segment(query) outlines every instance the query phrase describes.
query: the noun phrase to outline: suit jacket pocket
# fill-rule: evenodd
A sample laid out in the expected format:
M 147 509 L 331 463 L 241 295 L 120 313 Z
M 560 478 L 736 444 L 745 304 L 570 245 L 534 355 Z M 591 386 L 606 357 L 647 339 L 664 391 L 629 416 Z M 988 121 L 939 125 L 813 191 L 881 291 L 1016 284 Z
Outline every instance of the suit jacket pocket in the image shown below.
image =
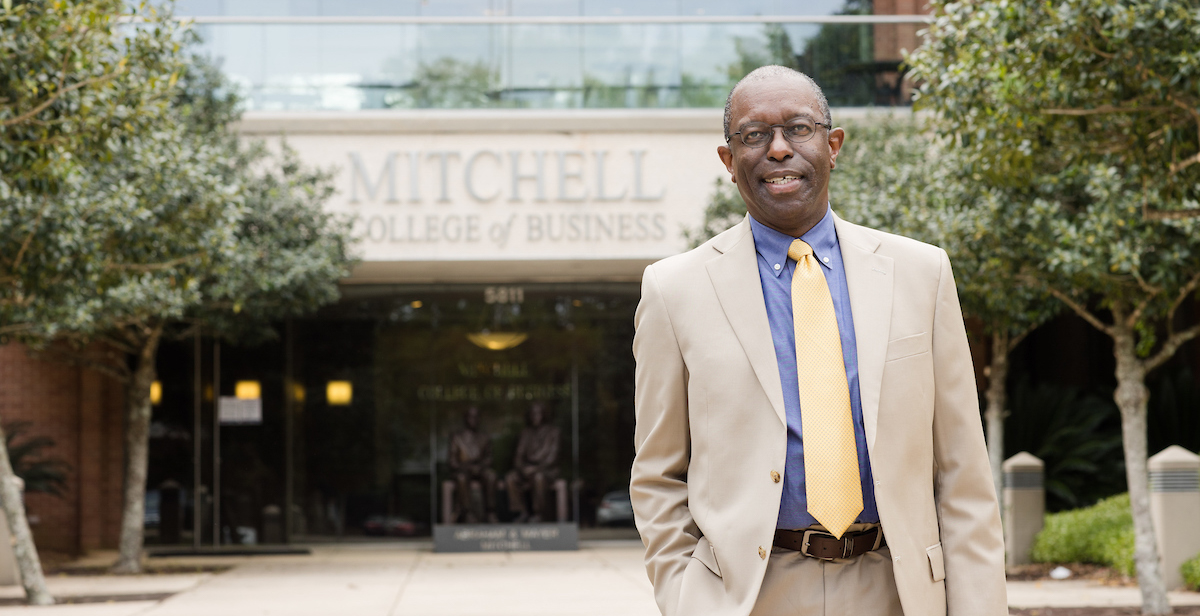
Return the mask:
M 942 547 L 940 542 L 925 549 L 929 560 L 933 581 L 935 582 L 944 580 L 945 574 Z
M 718 577 L 722 575 L 716 558 L 715 551 L 706 537 L 701 537 L 698 542 L 692 556 L 703 564 Z
M 931 338 L 929 332 L 924 332 L 917 334 L 889 341 L 885 358 L 885 362 L 899 359 L 927 352 L 931 350 Z

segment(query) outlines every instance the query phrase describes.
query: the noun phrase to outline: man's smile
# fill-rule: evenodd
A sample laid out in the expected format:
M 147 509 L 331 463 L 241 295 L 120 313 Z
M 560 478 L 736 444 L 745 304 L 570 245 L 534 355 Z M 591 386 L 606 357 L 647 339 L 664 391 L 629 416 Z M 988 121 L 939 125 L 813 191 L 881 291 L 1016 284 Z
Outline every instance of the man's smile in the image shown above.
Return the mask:
M 793 192 L 797 190 L 805 176 L 798 173 L 790 173 L 782 175 L 776 175 L 771 177 L 767 177 L 762 180 L 769 192 L 773 194 L 781 194 Z

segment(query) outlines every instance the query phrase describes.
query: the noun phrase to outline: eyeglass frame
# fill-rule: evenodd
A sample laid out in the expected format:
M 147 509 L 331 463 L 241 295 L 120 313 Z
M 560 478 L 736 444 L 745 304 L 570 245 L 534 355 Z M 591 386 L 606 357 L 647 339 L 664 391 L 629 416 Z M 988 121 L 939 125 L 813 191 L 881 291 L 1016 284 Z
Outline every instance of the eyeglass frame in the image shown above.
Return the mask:
M 768 145 L 774 137 L 775 128 L 780 128 L 783 135 L 786 141 L 792 144 L 797 145 L 805 143 L 815 137 L 816 131 L 801 141 L 796 141 L 788 137 L 786 132 L 782 132 L 797 119 L 802 119 L 811 120 L 811 118 L 805 117 L 801 117 L 785 123 L 768 125 L 760 122 L 752 122 L 740 128 L 743 129 L 733 133 L 727 139 L 727 143 L 732 143 L 732 135 L 742 135 L 746 127 L 751 125 L 760 124 L 764 125 L 771 131 L 771 137 L 763 143 L 758 145 L 751 145 L 746 143 L 743 135 L 738 140 L 742 142 L 745 147 L 756 149 Z M 827 131 L 832 130 L 832 124 L 812 121 L 813 125 L 825 128 Z

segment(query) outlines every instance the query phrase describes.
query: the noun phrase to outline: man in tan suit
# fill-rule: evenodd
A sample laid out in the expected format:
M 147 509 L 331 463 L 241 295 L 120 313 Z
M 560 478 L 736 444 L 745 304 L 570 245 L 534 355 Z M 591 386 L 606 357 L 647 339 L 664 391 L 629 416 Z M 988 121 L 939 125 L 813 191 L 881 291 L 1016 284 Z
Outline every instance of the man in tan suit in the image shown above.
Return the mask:
M 846 132 L 831 125 L 826 99 L 811 78 L 787 68 L 766 66 L 748 75 L 731 93 L 725 116 L 727 145 L 717 149 L 750 212 L 747 219 L 698 248 L 647 267 L 636 317 L 636 453 L 630 493 L 656 599 L 664 615 L 1000 616 L 1007 613 L 1000 520 L 981 429 L 972 364 L 950 264 L 942 249 L 844 222 L 829 209 L 828 183 Z M 841 454 L 825 455 L 824 424 L 817 424 L 813 390 L 840 391 L 834 419 L 844 424 Z M 811 329 L 832 331 L 817 351 L 834 351 L 836 379 L 808 375 Z M 809 296 L 795 291 L 815 271 L 825 312 L 809 312 Z M 818 484 L 834 456 L 850 471 L 842 485 Z M 839 523 L 826 513 L 833 500 L 847 513 Z

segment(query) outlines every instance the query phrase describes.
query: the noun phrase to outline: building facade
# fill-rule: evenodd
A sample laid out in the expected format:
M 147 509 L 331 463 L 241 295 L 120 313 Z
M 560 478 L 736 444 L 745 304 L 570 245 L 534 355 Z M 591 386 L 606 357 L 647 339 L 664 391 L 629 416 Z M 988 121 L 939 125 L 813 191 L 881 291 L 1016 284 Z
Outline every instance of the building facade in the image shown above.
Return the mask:
M 326 207 L 354 219 L 359 263 L 342 285 L 342 300 L 317 314 L 281 324 L 279 339 L 258 346 L 221 344 L 206 337 L 167 343 L 160 352 L 146 519 L 149 543 L 195 545 L 366 539 L 429 534 L 431 525 L 456 518 L 450 443 L 474 406 L 490 445 L 495 485 L 472 496 L 500 522 L 518 516 L 506 481 L 533 404 L 542 403 L 557 439 L 552 491 L 567 506 L 550 510 L 587 529 L 612 519 L 605 496 L 626 490 L 633 451 L 633 316 L 644 266 L 685 249 L 724 171 L 715 150 L 722 142 L 721 109 L 732 81 L 756 66 L 772 62 L 797 66 L 823 83 L 837 119 L 868 113 L 864 108 L 907 105 L 909 92 L 900 69 L 901 49 L 913 46 L 921 18 L 915 3 L 893 0 L 715 2 L 708 0 L 425 0 L 370 2 L 180 0 L 177 13 L 194 21 L 201 52 L 216 60 L 244 97 L 243 136 L 294 149 L 305 164 L 331 170 L 338 191 Z M 31 360 L 13 346 L 0 349 L 0 371 L 24 371 L 0 385 L 0 412 L 6 420 L 29 412 L 71 457 L 70 498 L 30 497 L 40 542 L 68 552 L 113 545 L 119 509 L 120 391 L 97 375 Z M 62 411 L 33 412 L 42 393 L 19 383 L 45 383 Z

